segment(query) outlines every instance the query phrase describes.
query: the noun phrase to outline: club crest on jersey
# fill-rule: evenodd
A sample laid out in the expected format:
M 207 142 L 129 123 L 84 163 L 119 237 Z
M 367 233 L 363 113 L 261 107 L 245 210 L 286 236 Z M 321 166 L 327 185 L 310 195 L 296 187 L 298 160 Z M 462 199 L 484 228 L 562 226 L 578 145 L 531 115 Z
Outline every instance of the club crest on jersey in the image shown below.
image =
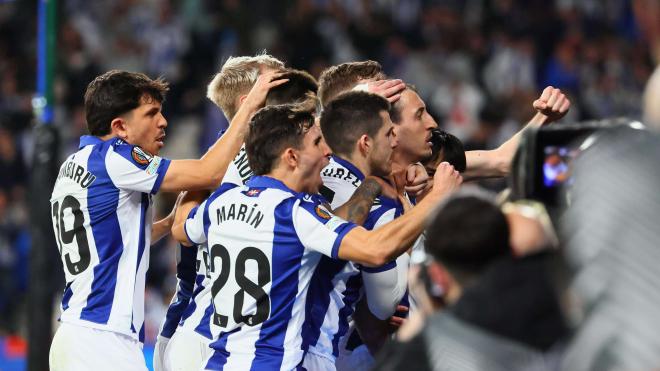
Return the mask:
M 316 214 L 321 218 L 327 220 L 331 219 L 332 216 L 326 209 L 319 205 L 317 205 L 315 209 Z
M 246 190 L 245 195 L 246 195 L 250 197 L 255 197 L 259 195 L 262 191 L 261 189 L 251 189 L 247 191 Z
M 134 161 L 141 165 L 145 165 L 149 164 L 152 160 L 153 156 L 149 154 L 138 146 L 134 146 L 131 153 L 132 157 Z

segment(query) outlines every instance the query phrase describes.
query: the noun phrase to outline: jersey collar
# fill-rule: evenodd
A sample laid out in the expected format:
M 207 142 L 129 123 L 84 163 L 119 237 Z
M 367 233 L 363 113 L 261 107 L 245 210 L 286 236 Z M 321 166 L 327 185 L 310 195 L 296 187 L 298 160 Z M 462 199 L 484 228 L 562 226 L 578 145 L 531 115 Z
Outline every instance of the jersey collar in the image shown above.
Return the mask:
M 351 172 L 362 182 L 365 178 L 364 174 L 354 165 L 350 162 L 344 159 L 334 155 L 331 155 L 332 159 L 340 165 L 346 168 Z
M 105 142 L 103 140 L 96 136 L 90 135 L 84 135 L 80 137 L 80 140 L 79 149 L 81 149 L 86 146 L 90 145 L 94 145 Z
M 247 181 L 246 185 L 251 188 L 272 188 L 279 189 L 296 195 L 299 193 L 292 190 L 279 180 L 268 176 L 253 176 Z

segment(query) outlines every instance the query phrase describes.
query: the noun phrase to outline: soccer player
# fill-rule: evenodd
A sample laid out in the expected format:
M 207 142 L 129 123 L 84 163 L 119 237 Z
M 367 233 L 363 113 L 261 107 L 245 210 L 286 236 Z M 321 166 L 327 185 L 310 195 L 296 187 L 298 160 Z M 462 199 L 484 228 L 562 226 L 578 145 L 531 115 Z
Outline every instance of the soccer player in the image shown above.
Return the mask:
M 143 74 L 112 70 L 96 78 L 89 84 L 85 93 L 85 112 L 90 135 L 81 137 L 79 151 L 69 156 L 61 168 L 51 196 L 51 212 L 55 234 L 64 267 L 66 283 L 62 304 L 61 324 L 51 344 L 50 357 L 50 370 L 146 370 L 141 350 L 144 333 L 144 290 L 150 243 L 166 232 L 162 227 L 152 228 L 151 196 L 160 190 L 169 191 L 212 188 L 220 182 L 232 157 L 238 151 L 247 127 L 247 120 L 263 103 L 267 90 L 284 82 L 274 73 L 264 76 L 257 89 L 253 89 L 229 130 L 200 160 L 171 160 L 157 156 L 164 144 L 166 121 L 160 109 L 168 88 L 166 82 L 151 79 Z
M 170 370 L 179 366 L 188 368 L 191 363 L 200 363 L 211 336 L 205 319 L 207 303 L 210 303 L 210 299 L 204 299 L 210 289 L 206 271 L 208 264 L 206 246 L 199 246 L 196 255 L 189 248 L 181 252 L 181 247 L 177 245 L 177 285 L 176 290 L 159 331 L 155 347 L 153 363 L 156 371 Z M 227 59 L 218 73 L 214 77 L 207 87 L 207 97 L 217 105 L 231 122 L 261 74 L 280 70 L 284 68 L 284 63 L 272 56 L 265 54 L 253 56 L 231 57 Z M 176 332 L 181 332 L 172 348 L 170 360 L 165 361 L 165 352 Z M 189 192 L 188 197 L 207 197 L 209 190 Z M 236 165 L 232 162 L 227 172 L 237 174 Z M 180 323 L 185 330 L 178 330 Z M 242 140 L 240 150 L 244 153 Z M 223 179 L 228 178 L 225 172 Z M 198 357 L 200 361 L 195 362 Z
M 303 348 L 306 352 L 303 367 L 312 370 L 335 370 L 335 359 L 339 354 L 339 349 L 346 346 L 346 335 L 357 302 L 361 296 L 361 291 L 365 292 L 370 310 L 374 316 L 384 320 L 393 314 L 397 304 L 402 298 L 407 288 L 406 281 L 397 275 L 407 273 L 408 254 L 403 254 L 397 260 L 398 265 L 407 268 L 399 272 L 394 262 L 372 269 L 350 262 L 323 257 L 316 268 L 308 294 L 305 323 L 303 330 Z M 389 177 L 392 169 L 392 154 L 397 144 L 393 131 L 394 127 L 389 115 L 390 104 L 385 98 L 371 93 L 357 91 L 341 94 L 325 107 L 321 120 L 321 126 L 324 137 L 333 151 L 330 163 L 322 172 L 324 194 L 331 202 L 332 207 L 343 204 L 352 195 L 367 176 Z M 380 196 L 370 211 L 364 227 L 370 230 L 387 223 L 403 213 L 402 203 L 398 199 Z
M 201 244 L 197 249 L 197 258 L 191 258 L 189 252 L 180 252 L 181 257 L 189 256 L 187 260 L 179 262 L 177 266 L 177 276 L 189 277 L 187 282 L 178 281 L 177 290 L 159 334 L 158 345 L 162 348 L 163 344 L 167 344 L 164 351 L 154 354 L 155 363 L 160 362 L 162 370 L 185 370 L 201 365 L 210 350 L 208 345 L 212 337 L 210 329 L 210 316 L 212 312 L 208 248 Z M 310 97 L 315 95 L 317 87 L 316 81 L 307 72 L 288 69 L 282 71 L 281 78 L 288 81 L 270 90 L 266 96 L 265 105 L 301 102 Z M 271 57 L 262 56 L 242 58 L 242 70 L 233 58 L 228 60 L 210 85 L 216 91 L 232 91 L 233 86 L 226 86 L 229 82 L 236 81 L 239 76 L 250 78 L 261 64 L 255 64 L 254 61 L 270 61 L 273 66 L 278 65 Z M 251 174 L 243 146 L 241 152 L 232 162 L 223 182 L 241 185 Z M 180 305 L 180 298 L 185 297 L 187 292 L 193 293 L 188 306 Z M 232 111 L 228 109 L 224 112 L 229 118 Z M 227 78 L 228 70 L 233 75 L 234 79 Z M 185 273 L 191 271 L 197 274 Z
M 185 223 L 175 224 L 172 233 L 182 243 L 208 243 L 213 283 L 212 291 L 214 304 L 213 322 L 214 340 L 211 344 L 214 352 L 207 361 L 206 370 L 229 369 L 290 370 L 299 365 L 303 355 L 300 332 L 304 321 L 306 294 L 313 271 L 322 256 L 350 260 L 369 266 L 380 266 L 400 255 L 421 232 L 424 219 L 433 206 L 460 185 L 460 175 L 448 164 L 442 163 L 435 174 L 436 186 L 429 195 L 405 216 L 374 231 L 368 231 L 332 214 L 321 205 L 316 195 L 322 182 L 320 172 L 328 163 L 329 150 L 311 112 L 295 110 L 288 106 L 273 106 L 262 109 L 253 117 L 246 140 L 246 150 L 254 175 L 243 188 L 226 183 L 192 212 Z

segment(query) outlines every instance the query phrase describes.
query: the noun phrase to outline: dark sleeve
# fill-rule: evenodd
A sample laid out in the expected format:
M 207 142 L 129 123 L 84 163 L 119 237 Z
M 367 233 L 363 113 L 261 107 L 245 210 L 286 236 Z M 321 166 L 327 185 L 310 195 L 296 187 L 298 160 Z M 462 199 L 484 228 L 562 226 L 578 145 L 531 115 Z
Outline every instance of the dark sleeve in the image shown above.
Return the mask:
M 410 341 L 406 342 L 388 341 L 377 355 L 373 370 L 387 371 L 402 370 L 409 371 L 413 370 L 418 371 L 430 371 L 432 370 L 423 335 L 420 333 L 413 337 Z

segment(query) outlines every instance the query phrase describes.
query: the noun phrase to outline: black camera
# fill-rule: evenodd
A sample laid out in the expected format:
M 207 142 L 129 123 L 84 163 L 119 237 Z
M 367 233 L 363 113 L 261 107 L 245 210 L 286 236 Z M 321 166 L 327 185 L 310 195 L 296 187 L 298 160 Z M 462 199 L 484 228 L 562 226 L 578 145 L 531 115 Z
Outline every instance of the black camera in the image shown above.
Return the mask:
M 596 121 L 590 121 L 575 123 L 559 123 L 538 128 L 530 128 L 523 133 L 520 144 L 513 161 L 511 174 L 509 180 L 512 199 L 532 199 L 542 202 L 550 211 L 566 207 L 570 202 L 570 187 L 574 178 L 573 169 L 574 161 L 595 142 L 604 131 L 624 128 L 635 129 L 645 129 L 641 123 L 623 118 Z

